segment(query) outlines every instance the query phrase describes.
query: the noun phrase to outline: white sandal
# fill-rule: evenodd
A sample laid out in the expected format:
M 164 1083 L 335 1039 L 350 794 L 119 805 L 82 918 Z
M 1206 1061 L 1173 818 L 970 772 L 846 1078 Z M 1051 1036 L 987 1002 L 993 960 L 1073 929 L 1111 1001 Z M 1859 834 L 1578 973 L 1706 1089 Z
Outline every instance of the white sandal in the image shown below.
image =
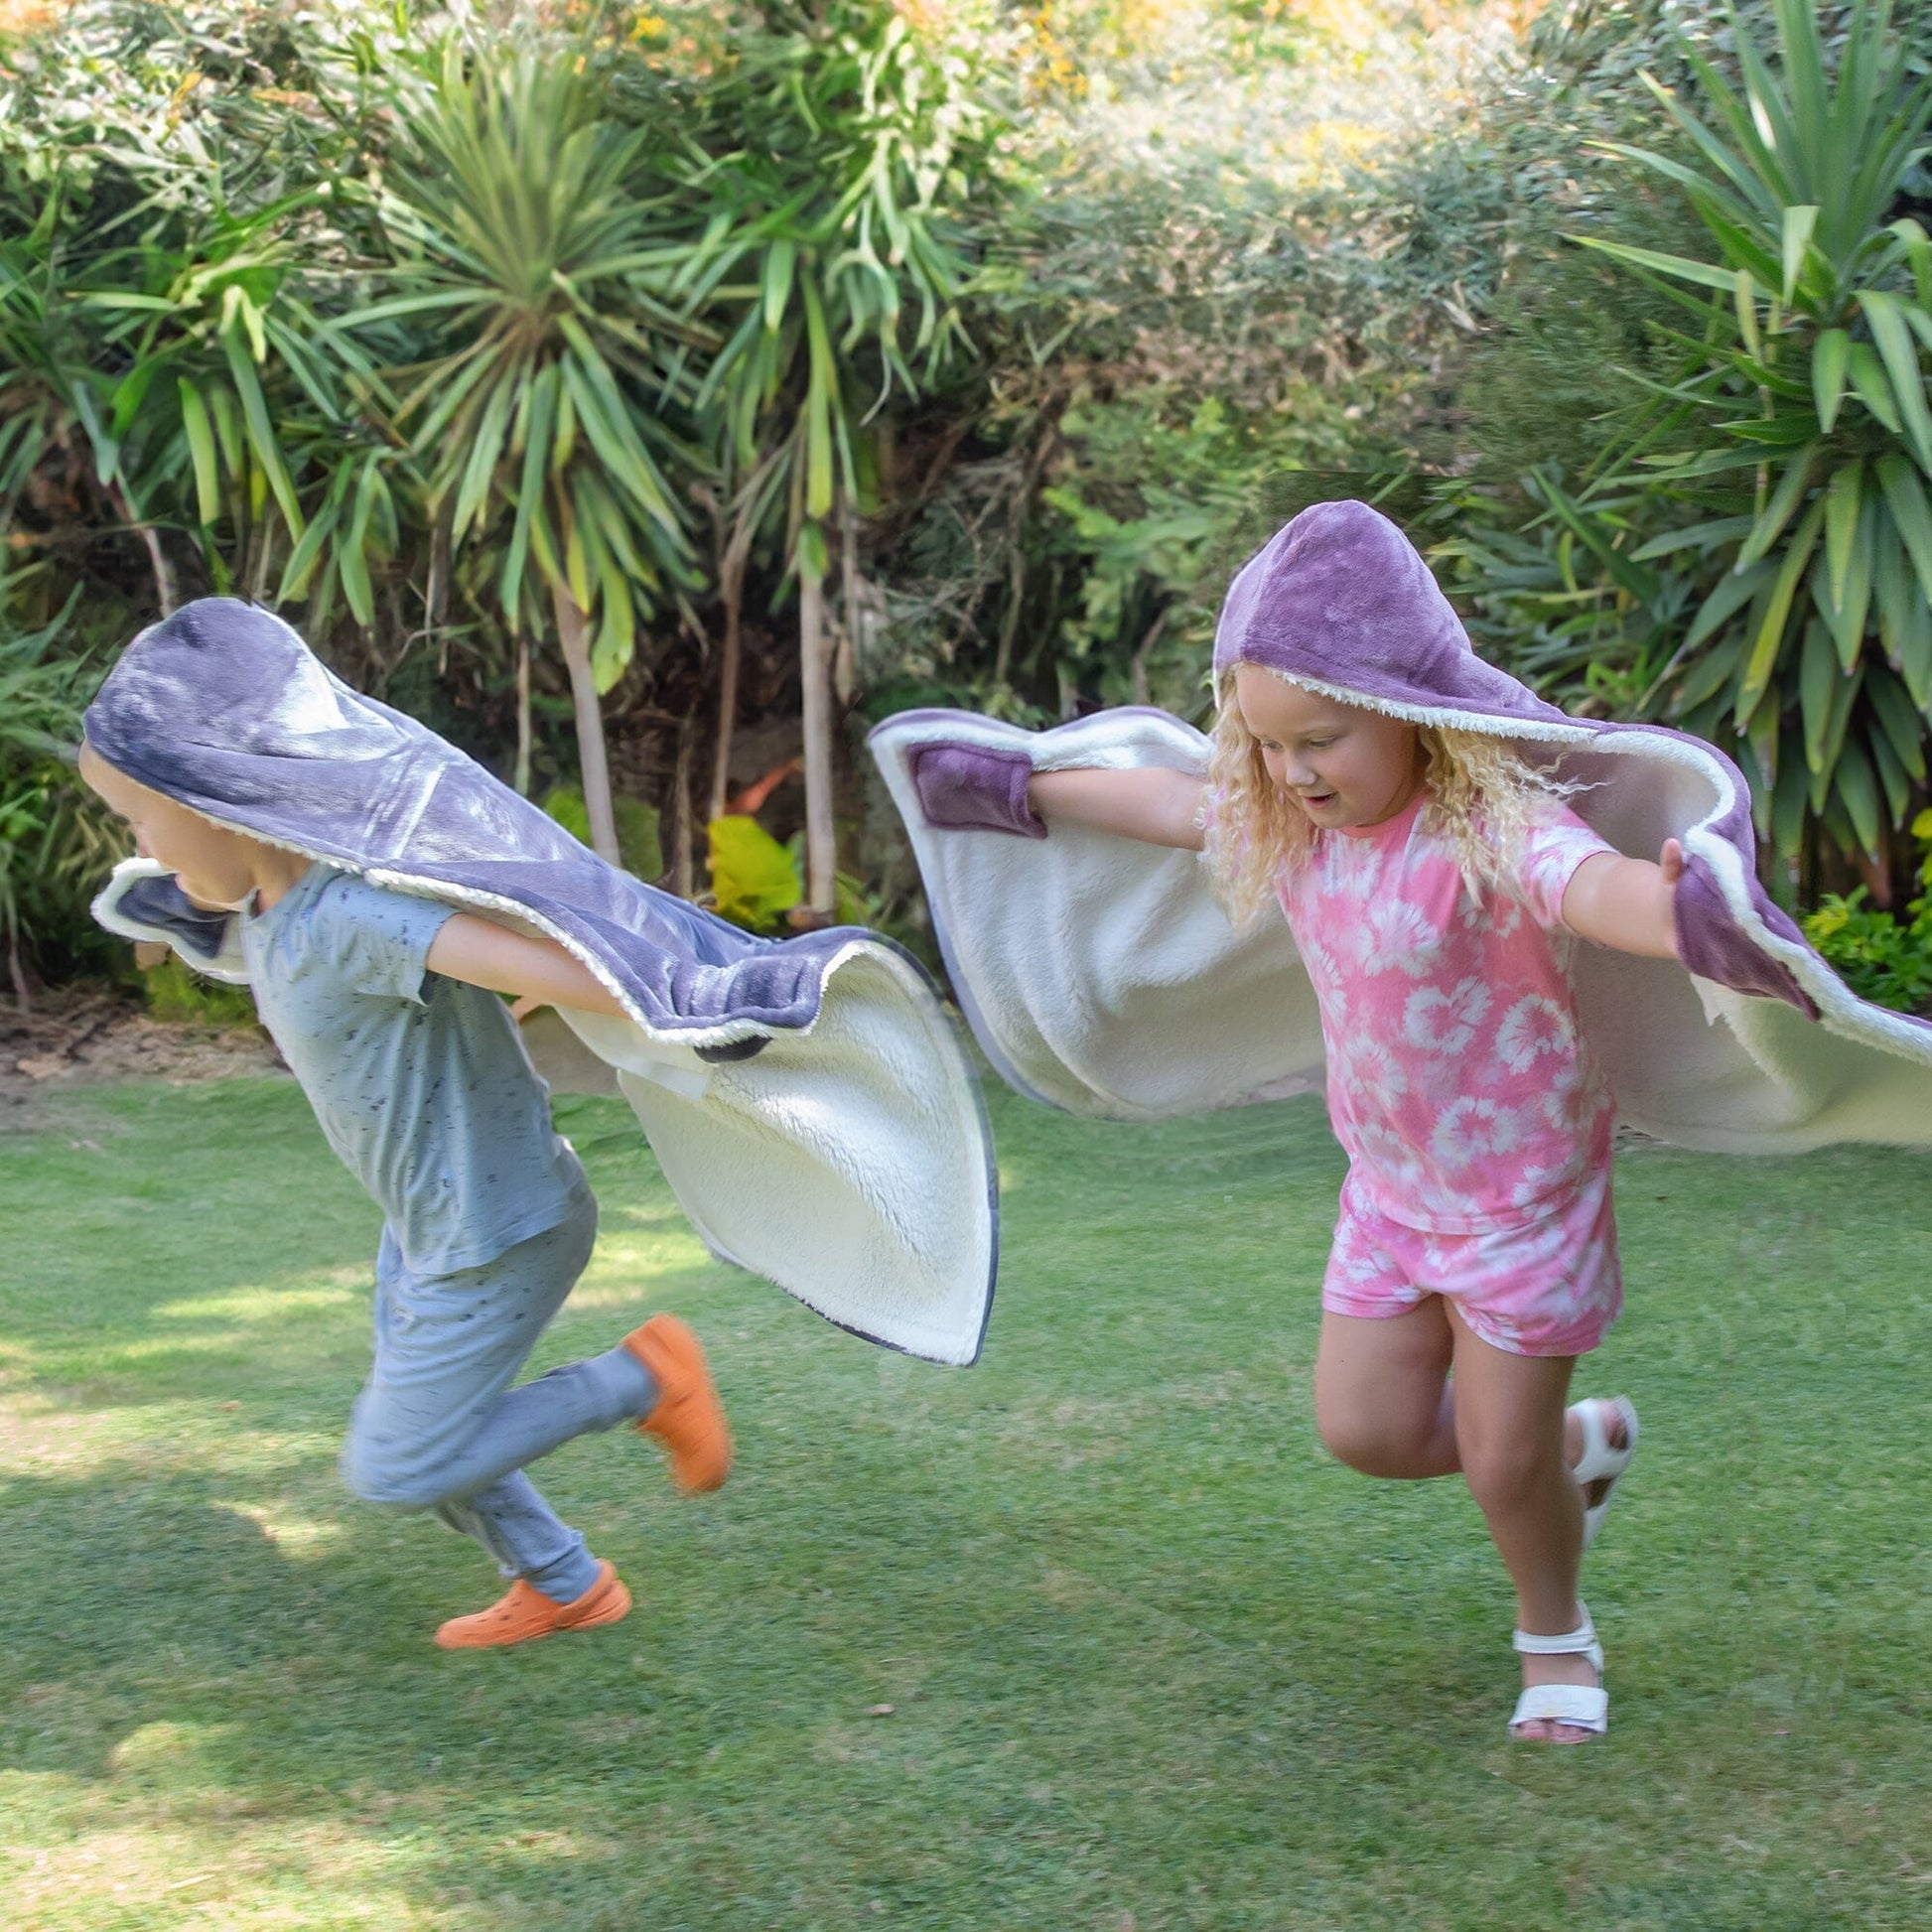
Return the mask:
M 1508 1725 L 1513 1736 L 1522 1724 L 1539 1721 L 1557 1722 L 1599 1735 L 1607 1730 L 1608 1695 L 1602 1686 L 1603 1654 L 1586 1604 L 1578 1601 L 1581 1623 L 1572 1633 L 1555 1636 L 1513 1631 L 1512 1645 L 1517 1652 L 1529 1655 L 1582 1655 L 1587 1657 L 1599 1676 L 1596 1686 L 1556 1683 L 1524 1688 Z
M 1582 1454 L 1570 1471 L 1581 1490 L 1599 1480 L 1604 1486 L 1596 1504 L 1586 1506 L 1583 1543 L 1587 1550 L 1600 1529 L 1619 1482 L 1634 1456 L 1638 1440 L 1638 1419 L 1633 1405 L 1625 1395 L 1609 1399 L 1623 1425 L 1625 1441 L 1621 1449 L 1611 1446 L 1602 1420 L 1600 1399 L 1590 1399 L 1572 1406 L 1568 1413 L 1578 1417 L 1582 1433 Z

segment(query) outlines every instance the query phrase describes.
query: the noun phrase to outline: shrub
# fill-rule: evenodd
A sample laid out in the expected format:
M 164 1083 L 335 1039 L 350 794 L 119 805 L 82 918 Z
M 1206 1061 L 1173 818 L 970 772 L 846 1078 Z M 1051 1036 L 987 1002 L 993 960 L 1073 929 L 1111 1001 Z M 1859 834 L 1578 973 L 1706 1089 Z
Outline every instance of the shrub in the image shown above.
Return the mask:
M 1923 854 L 1916 877 L 1922 892 L 1907 904 L 1902 919 L 1867 904 L 1867 889 L 1862 886 L 1848 896 L 1828 895 L 1803 922 L 1804 934 L 1860 997 L 1889 1008 L 1932 1017 L 1932 809 L 1919 814 L 1910 828 Z
M 1776 50 L 1746 21 L 1734 24 L 1725 51 L 1685 45 L 1690 99 L 1656 89 L 1677 126 L 1676 143 L 1604 144 L 1681 199 L 1701 232 L 1695 252 L 1594 233 L 1578 235 L 1676 312 L 1650 332 L 1670 362 L 1637 371 L 1642 398 L 1590 472 L 1547 461 L 1522 481 L 1531 520 L 1460 487 L 1454 553 L 1465 589 L 1517 667 L 1558 697 L 1666 720 L 1725 746 L 1753 778 L 1761 834 L 1785 857 L 1862 854 L 1874 867 L 1923 794 L 1932 693 L 1932 427 L 1925 370 L 1932 347 L 1932 242 L 1910 210 L 1925 190 L 1924 149 L 1932 98 L 1913 48 L 1890 33 L 1883 0 L 1853 0 L 1828 37 L 1805 0 L 1775 0 Z
M 0 932 L 16 1002 L 27 1008 L 32 975 L 59 975 L 100 955 L 99 936 L 85 908 L 116 847 L 108 816 L 79 781 L 73 763 L 81 713 L 101 674 L 93 657 L 61 655 L 57 648 L 72 615 L 73 598 L 53 621 L 34 630 L 22 630 L 6 621 L 5 580 L 0 580 Z
M 249 989 L 207 978 L 193 970 L 171 951 L 159 963 L 142 973 L 142 988 L 148 1012 L 156 1018 L 173 1022 L 224 1027 L 256 1026 L 259 1018 Z
M 713 905 L 720 915 L 754 932 L 770 932 L 783 926 L 785 914 L 802 901 L 802 888 L 797 855 L 773 839 L 752 816 L 729 813 L 710 822 L 708 836 Z
M 614 799 L 616 824 L 621 859 L 625 870 L 646 883 L 656 883 L 665 871 L 657 812 L 642 801 L 621 794 Z M 573 786 L 556 786 L 543 797 L 543 810 L 582 844 L 590 845 L 590 818 L 582 790 Z

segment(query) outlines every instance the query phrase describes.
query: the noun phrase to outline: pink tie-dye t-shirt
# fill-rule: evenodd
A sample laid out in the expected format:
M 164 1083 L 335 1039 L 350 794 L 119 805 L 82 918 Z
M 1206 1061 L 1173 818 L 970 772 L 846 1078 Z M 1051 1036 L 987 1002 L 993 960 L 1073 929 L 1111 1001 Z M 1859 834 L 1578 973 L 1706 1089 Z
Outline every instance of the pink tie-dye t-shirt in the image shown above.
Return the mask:
M 1613 849 L 1557 800 L 1540 812 L 1520 854 L 1518 897 L 1490 888 L 1473 899 L 1424 794 L 1400 815 L 1375 827 L 1319 833 L 1306 861 L 1283 872 L 1277 891 L 1317 997 L 1327 1057 L 1329 1112 L 1358 1187 L 1392 1221 L 1437 1233 L 1477 1233 L 1529 1224 L 1562 1209 L 1590 1173 L 1608 1160 L 1613 1107 L 1607 1083 L 1579 1026 L 1567 968 L 1575 938 L 1560 921 L 1563 893 L 1584 859 Z

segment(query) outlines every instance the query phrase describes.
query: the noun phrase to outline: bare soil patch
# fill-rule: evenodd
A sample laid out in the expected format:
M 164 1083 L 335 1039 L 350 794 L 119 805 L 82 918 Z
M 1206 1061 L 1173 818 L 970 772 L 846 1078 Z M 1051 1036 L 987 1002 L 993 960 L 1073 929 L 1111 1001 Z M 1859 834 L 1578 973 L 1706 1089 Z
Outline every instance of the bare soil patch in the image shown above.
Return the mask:
M 25 1130 L 41 1123 L 44 1102 L 55 1093 L 77 1085 L 150 1077 L 178 1083 L 280 1071 L 281 1061 L 264 1031 L 253 1026 L 217 1026 L 158 1020 L 146 1012 L 138 997 L 119 988 L 54 988 L 37 996 L 31 1013 L 0 1008 L 0 1132 Z

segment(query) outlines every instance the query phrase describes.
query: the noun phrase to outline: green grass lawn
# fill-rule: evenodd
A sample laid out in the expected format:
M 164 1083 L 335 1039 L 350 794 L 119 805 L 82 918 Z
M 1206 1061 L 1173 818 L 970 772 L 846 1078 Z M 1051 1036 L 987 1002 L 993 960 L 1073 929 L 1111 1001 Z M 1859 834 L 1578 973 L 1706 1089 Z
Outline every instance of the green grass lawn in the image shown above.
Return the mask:
M 1932 1916 L 1925 1371 L 1932 1163 L 1883 1149 L 1746 1163 L 1641 1148 L 1618 1171 L 1630 1311 L 1581 1386 L 1635 1395 L 1646 1448 L 1586 1578 L 1609 1653 L 1610 1740 L 1576 1751 L 1510 1746 L 1509 1592 L 1460 1484 L 1376 1485 L 1323 1460 L 1311 1422 L 1315 1294 L 1341 1161 L 1312 1102 L 1151 1129 L 1090 1126 L 992 1095 L 1005 1186 L 1004 1276 L 983 1364 L 944 1372 L 865 1346 L 702 1252 L 617 1103 L 562 1104 L 605 1202 L 600 1252 L 537 1366 L 604 1347 L 653 1308 L 684 1312 L 707 1337 L 739 1438 L 738 1471 L 717 1497 L 674 1499 L 653 1452 L 626 1432 L 573 1443 L 541 1466 L 543 1486 L 632 1584 L 638 1607 L 623 1625 L 506 1653 L 440 1654 L 434 1624 L 495 1593 L 486 1562 L 437 1523 L 352 1503 L 333 1458 L 362 1368 L 374 1214 L 330 1156 L 291 1083 L 256 1080 L 70 1093 L 43 1131 L 0 1139 L 0 1559 L 10 1590 L 0 1661 L 0 1924 L 21 1927 L 847 1928 L 1907 1927 Z

